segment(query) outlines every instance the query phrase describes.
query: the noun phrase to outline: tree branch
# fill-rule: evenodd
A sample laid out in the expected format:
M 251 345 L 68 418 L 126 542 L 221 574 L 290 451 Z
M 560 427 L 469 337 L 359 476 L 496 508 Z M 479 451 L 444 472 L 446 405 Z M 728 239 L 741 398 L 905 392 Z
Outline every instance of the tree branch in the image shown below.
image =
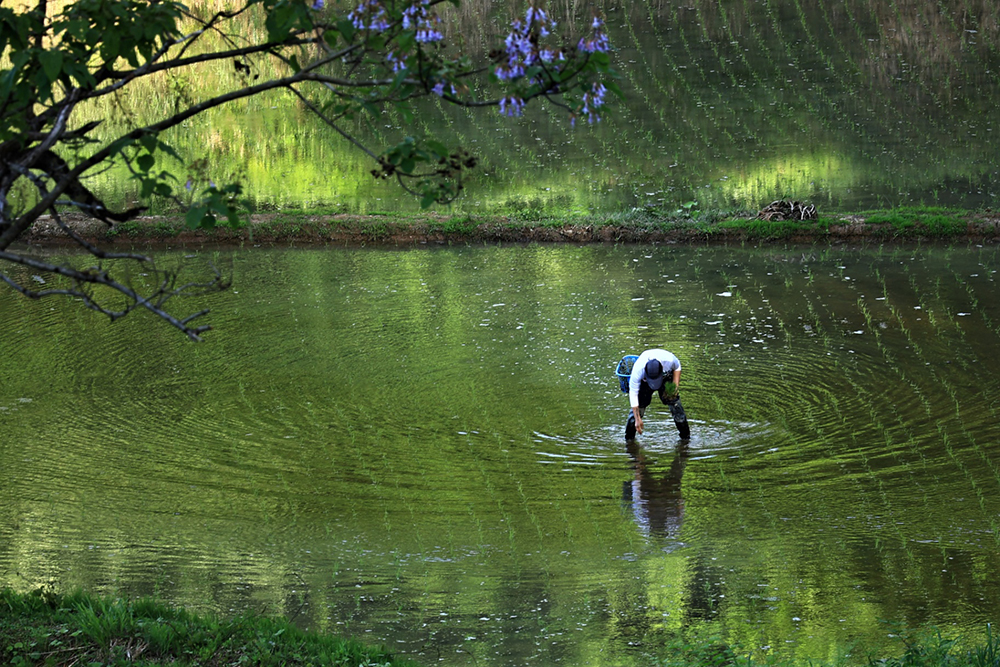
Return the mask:
M 161 278 L 159 284 L 149 296 L 143 296 L 131 287 L 117 281 L 105 270 L 98 267 L 84 270 L 79 270 L 0 250 L 0 259 L 42 272 L 59 275 L 73 281 L 73 287 L 37 291 L 26 288 L 5 274 L 0 272 L 0 279 L 25 296 L 35 299 L 58 295 L 80 298 L 86 307 L 106 315 L 113 321 L 123 317 L 141 306 L 181 331 L 193 341 L 200 341 L 202 333 L 211 329 L 211 325 L 189 326 L 191 321 L 208 313 L 207 308 L 180 319 L 166 311 L 164 306 L 171 298 L 187 293 L 201 294 L 228 289 L 230 283 L 213 267 L 214 277 L 211 281 L 202 283 L 193 282 L 176 287 L 177 273 L 158 270 L 150 258 L 142 258 L 141 262 L 149 272 Z M 99 303 L 87 289 L 86 285 L 99 285 L 107 287 L 127 297 L 130 302 L 122 310 L 113 310 Z

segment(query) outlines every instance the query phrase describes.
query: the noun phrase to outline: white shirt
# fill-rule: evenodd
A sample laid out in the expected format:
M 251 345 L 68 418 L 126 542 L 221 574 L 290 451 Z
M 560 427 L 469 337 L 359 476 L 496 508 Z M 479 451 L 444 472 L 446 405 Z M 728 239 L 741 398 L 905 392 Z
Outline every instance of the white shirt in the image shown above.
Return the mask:
M 648 361 L 655 359 L 659 361 L 666 377 L 664 381 L 672 381 L 672 372 L 681 370 L 681 365 L 677 357 L 672 353 L 662 349 L 651 349 L 643 351 L 633 365 L 629 382 L 629 394 L 631 407 L 639 407 L 638 394 L 641 382 L 646 379 L 645 368 Z

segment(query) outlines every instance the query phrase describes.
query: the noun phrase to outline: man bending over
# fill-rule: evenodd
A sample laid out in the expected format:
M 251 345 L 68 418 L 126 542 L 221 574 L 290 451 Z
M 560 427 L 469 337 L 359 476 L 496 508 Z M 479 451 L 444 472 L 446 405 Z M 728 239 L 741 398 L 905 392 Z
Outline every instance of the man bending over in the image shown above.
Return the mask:
M 652 399 L 653 391 L 658 392 L 661 402 L 668 405 L 681 439 L 690 439 L 690 429 L 679 396 L 679 387 L 681 364 L 675 355 L 663 349 L 650 349 L 642 352 L 633 365 L 629 382 L 629 393 L 631 412 L 626 427 L 625 440 L 633 440 L 636 434 L 643 432 L 643 416 Z

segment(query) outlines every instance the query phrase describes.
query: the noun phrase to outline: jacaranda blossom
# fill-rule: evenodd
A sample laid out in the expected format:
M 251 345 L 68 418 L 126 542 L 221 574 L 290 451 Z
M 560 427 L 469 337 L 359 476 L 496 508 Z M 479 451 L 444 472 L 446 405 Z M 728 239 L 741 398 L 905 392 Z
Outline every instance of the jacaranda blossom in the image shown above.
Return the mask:
M 578 46 L 579 50 L 591 53 L 596 52 L 607 52 L 610 45 L 608 37 L 604 29 L 604 22 L 599 17 L 595 16 L 591 26 L 592 33 L 589 38 L 581 38 Z
M 600 116 L 597 115 L 596 109 L 604 106 L 607 89 L 602 83 L 594 83 L 591 90 L 583 95 L 583 105 L 581 109 L 581 113 L 586 115 L 589 123 L 600 122 Z
M 378 0 L 363 0 L 348 16 L 356 30 L 369 30 L 375 32 L 383 32 L 389 28 L 389 23 L 386 17 L 386 13 L 384 8 Z
M 452 95 L 456 95 L 457 92 L 453 84 L 448 83 L 441 81 L 436 84 L 432 89 L 432 92 L 439 96 L 443 96 L 447 92 Z
M 417 30 L 416 37 L 416 41 L 423 43 L 438 42 L 444 39 L 444 35 L 439 31 L 430 26 L 425 26 Z
M 500 114 L 511 117 L 517 117 L 522 116 L 525 103 L 523 99 L 519 97 L 509 96 L 501 99 L 499 103 Z
M 397 73 L 402 70 L 406 68 L 405 62 L 397 56 L 396 56 L 395 52 L 389 52 L 386 56 L 386 60 L 389 64 L 393 73 Z
M 436 16 L 429 14 L 428 9 L 429 0 L 418 0 L 402 11 L 402 27 L 407 30 L 416 29 L 416 41 L 423 43 L 438 42 L 444 40 L 444 35 L 434 26 L 440 21 Z
M 539 46 L 539 40 L 550 35 L 556 24 L 548 16 L 544 11 L 533 6 L 527 10 L 524 21 L 517 19 L 512 22 L 511 31 L 505 39 L 504 58 L 493 71 L 501 81 L 511 81 L 524 76 L 527 68 L 540 62 L 548 63 L 556 59 L 558 52 L 548 48 Z

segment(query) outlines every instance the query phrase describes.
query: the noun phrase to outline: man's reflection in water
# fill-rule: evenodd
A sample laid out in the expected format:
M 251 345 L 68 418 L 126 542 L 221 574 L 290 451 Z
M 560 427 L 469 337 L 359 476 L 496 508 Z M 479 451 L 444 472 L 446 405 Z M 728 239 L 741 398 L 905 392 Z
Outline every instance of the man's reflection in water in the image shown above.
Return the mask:
M 667 469 L 656 467 L 656 461 L 648 456 L 635 441 L 628 441 L 625 446 L 633 462 L 634 479 L 623 483 L 623 501 L 630 504 L 636 521 L 643 533 L 647 535 L 677 539 L 680 533 L 684 512 L 684 503 L 681 486 L 682 477 L 689 454 L 688 442 L 683 441 L 676 446 L 674 458 Z

